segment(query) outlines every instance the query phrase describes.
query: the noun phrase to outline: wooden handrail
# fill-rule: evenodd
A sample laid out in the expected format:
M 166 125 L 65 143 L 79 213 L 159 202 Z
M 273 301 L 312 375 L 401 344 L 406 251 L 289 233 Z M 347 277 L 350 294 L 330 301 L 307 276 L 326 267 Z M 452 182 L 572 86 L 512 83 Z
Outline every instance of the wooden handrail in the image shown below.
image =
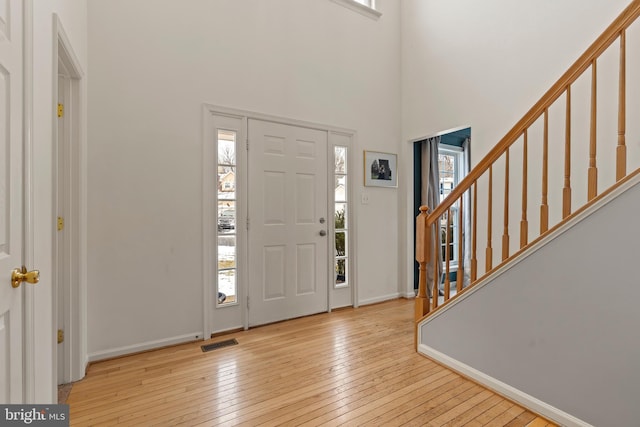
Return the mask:
M 609 192 L 633 176 L 640 174 L 640 168 L 627 176 L 626 117 L 626 30 L 640 15 L 640 0 L 633 0 L 618 17 L 552 86 L 540 99 L 507 133 L 449 194 L 440 204 L 427 213 L 428 209 L 423 206 L 417 219 L 416 258 L 420 265 L 419 289 L 416 306 L 416 320 L 439 308 L 438 295 L 439 277 L 434 277 L 430 293 L 428 289 L 426 265 L 430 261 L 435 268 L 443 261 L 439 253 L 442 242 L 440 218 L 446 218 L 444 241 L 445 292 L 444 305 L 449 302 L 450 280 L 450 244 L 454 238 L 451 234 L 453 225 L 452 206 L 459 201 L 458 220 L 458 267 L 456 296 L 466 291 L 468 287 L 463 287 L 464 272 L 460 270 L 464 262 L 462 249 L 464 233 L 471 231 L 470 270 L 471 287 L 502 265 L 519 254 Z M 599 56 L 618 39 L 620 44 L 618 102 L 618 112 L 616 158 L 616 183 L 599 194 L 598 187 L 597 144 L 597 72 Z M 590 101 L 587 182 L 587 203 L 573 211 L 571 204 L 571 159 L 572 143 L 571 139 L 572 85 L 587 69 L 591 70 L 591 97 Z M 549 109 L 562 95 L 566 96 L 565 114 L 564 171 L 562 193 L 562 221 L 554 225 L 549 225 Z M 529 241 L 529 222 L 527 218 L 528 164 L 528 129 L 541 118 L 543 122 L 542 149 L 541 198 L 538 236 Z M 520 249 L 510 255 L 509 205 L 510 201 L 510 146 L 523 139 L 522 168 L 522 211 L 520 225 Z M 503 211 L 502 255 L 499 266 L 493 266 L 493 179 L 494 163 L 505 155 Z M 479 274 L 477 254 L 478 180 L 488 174 L 485 267 L 484 274 Z M 465 193 L 469 194 L 471 230 L 463 230 L 464 224 L 462 208 Z
M 640 16 L 640 0 L 633 0 L 630 4 L 596 40 L 574 63 L 521 119 L 507 133 L 476 166 L 450 193 L 433 211 L 429 216 L 428 225 L 433 224 L 436 218 L 442 216 L 449 207 L 482 175 L 486 172 L 489 168 L 544 112 L 550 106 L 566 91 L 567 87 L 574 83 L 593 63 L 596 58 L 609 47 L 632 22 Z

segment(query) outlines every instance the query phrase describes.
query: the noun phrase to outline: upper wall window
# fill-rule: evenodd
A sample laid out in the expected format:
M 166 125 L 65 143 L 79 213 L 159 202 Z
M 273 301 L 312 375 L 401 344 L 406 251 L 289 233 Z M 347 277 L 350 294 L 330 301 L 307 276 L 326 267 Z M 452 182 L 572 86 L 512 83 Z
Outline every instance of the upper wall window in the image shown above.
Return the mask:
M 355 0 L 355 1 L 368 7 L 372 9 L 375 9 L 375 0 Z
M 370 17 L 374 19 L 378 19 L 382 15 L 376 8 L 376 0 L 331 0 L 334 2 L 344 6 L 363 15 Z

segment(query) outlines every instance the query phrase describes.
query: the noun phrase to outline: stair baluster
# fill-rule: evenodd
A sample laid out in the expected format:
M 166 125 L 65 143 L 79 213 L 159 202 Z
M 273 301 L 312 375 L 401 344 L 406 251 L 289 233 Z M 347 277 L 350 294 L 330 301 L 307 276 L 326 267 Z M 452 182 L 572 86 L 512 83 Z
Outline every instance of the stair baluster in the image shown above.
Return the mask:
M 441 265 L 443 258 L 440 253 L 442 242 L 440 218 L 446 215 L 445 256 L 445 306 L 449 301 L 449 274 L 451 253 L 448 248 L 452 238 L 450 229 L 452 224 L 451 207 L 458 203 L 458 263 L 457 296 L 465 292 L 497 268 L 506 263 L 591 204 L 640 172 L 640 168 L 627 175 L 626 114 L 626 30 L 640 15 L 640 0 L 634 0 L 542 97 L 487 154 L 441 203 L 427 215 L 427 207 L 422 207 L 417 219 L 416 258 L 420 265 L 419 290 L 416 305 L 416 317 L 420 318 L 439 306 L 437 295 L 439 278 L 434 273 L 433 283 L 427 284 L 427 265 L 429 261 L 435 267 Z M 617 141 L 615 151 L 615 183 L 598 196 L 597 138 L 597 59 L 617 40 L 619 40 L 619 71 Z M 571 168 L 572 136 L 572 85 L 591 68 L 591 81 L 587 181 L 587 202 L 576 209 L 572 206 Z M 564 94 L 566 98 L 565 116 L 564 167 L 564 182 L 561 190 L 562 206 L 562 220 L 553 226 L 549 225 L 549 108 Z M 527 214 L 529 129 L 539 119 L 543 119 L 542 164 L 542 198 L 540 206 L 540 235 L 530 237 Z M 509 248 L 509 210 L 510 146 L 519 142 L 522 135 L 522 213 L 520 223 L 520 248 L 512 255 Z M 502 237 L 502 257 L 499 265 L 493 266 L 492 230 L 493 214 L 493 166 L 504 153 L 505 157 L 504 229 Z M 478 179 L 488 174 L 487 200 L 487 242 L 484 274 L 480 277 L 477 266 L 478 211 Z M 470 270 L 470 285 L 462 289 L 464 276 L 463 243 L 468 232 L 471 239 Z M 471 230 L 464 230 L 463 200 L 466 193 L 473 187 L 470 208 Z
M 618 145 L 616 149 L 616 181 L 620 180 L 626 176 L 626 143 L 625 139 L 626 125 L 626 34 L 625 30 L 622 30 L 620 36 L 620 49 L 619 82 L 619 100 L 618 123 Z
M 526 128 L 523 133 L 523 168 L 522 191 L 522 216 L 520 224 L 520 249 L 527 245 L 528 241 L 528 231 L 527 208 L 527 199 L 528 177 L 528 134 Z

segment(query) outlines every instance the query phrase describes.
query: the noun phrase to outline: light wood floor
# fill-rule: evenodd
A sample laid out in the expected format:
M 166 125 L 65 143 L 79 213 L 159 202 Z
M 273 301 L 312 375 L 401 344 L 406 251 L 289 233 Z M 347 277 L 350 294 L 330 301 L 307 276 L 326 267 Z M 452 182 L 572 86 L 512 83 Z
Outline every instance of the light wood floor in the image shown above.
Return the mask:
M 203 353 L 198 342 L 92 364 L 85 379 L 73 385 L 69 398 L 71 426 L 104 425 L 160 426 L 233 425 L 289 425 L 293 426 L 350 425 L 392 426 L 396 425 L 461 426 L 542 426 L 553 425 L 518 406 L 417 354 L 414 349 L 413 300 L 397 300 L 357 309 L 347 309 L 270 325 L 215 338 L 207 343 L 236 338 L 239 344 Z

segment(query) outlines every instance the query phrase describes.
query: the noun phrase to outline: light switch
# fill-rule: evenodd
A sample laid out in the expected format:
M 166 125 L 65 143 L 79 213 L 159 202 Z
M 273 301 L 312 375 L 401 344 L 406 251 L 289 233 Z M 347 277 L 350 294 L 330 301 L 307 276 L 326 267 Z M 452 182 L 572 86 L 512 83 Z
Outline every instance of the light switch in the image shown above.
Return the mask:
M 361 196 L 361 202 L 364 206 L 365 205 L 369 203 L 369 197 L 368 193 L 362 193 Z

